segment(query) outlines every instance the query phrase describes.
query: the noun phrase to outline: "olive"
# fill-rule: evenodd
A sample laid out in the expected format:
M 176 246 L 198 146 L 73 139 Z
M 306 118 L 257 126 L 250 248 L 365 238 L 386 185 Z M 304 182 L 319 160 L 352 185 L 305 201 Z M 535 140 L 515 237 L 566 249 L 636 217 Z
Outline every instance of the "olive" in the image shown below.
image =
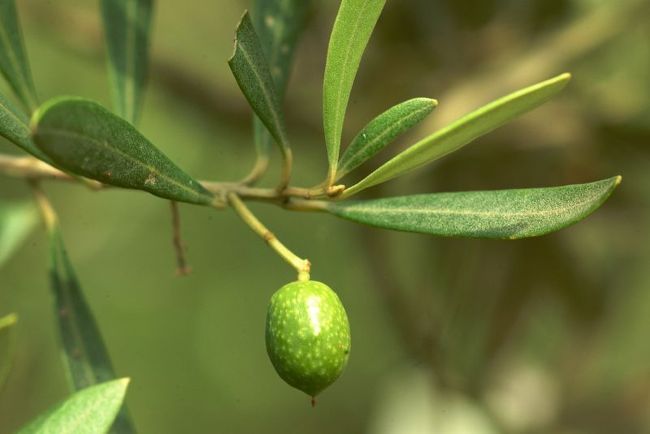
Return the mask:
M 279 376 L 290 385 L 304 392 L 313 398 L 330 385 L 339 377 L 346 366 L 351 346 L 350 328 L 346 312 L 337 294 L 324 283 L 308 280 L 291 282 L 278 290 L 272 297 L 269 304 L 266 323 L 266 344 L 268 355 Z

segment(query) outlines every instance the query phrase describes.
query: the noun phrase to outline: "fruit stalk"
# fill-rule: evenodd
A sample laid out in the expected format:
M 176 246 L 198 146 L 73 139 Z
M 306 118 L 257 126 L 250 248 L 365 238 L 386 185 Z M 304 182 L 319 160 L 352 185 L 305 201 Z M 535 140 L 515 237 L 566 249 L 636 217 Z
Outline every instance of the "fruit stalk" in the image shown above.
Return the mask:
M 298 272 L 298 280 L 303 281 L 309 280 L 311 264 L 309 260 L 300 258 L 290 250 L 267 228 L 256 217 L 239 197 L 237 194 L 231 192 L 227 194 L 228 201 L 232 207 L 244 222 L 268 244 L 272 249 Z

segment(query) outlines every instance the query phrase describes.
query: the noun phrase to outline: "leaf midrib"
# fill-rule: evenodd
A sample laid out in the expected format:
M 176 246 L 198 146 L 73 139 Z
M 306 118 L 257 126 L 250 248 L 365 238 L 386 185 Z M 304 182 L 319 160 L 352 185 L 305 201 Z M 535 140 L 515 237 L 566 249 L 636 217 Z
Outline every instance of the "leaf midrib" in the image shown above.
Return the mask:
M 424 107 L 417 110 L 413 111 L 402 117 L 393 124 L 387 127 L 378 135 L 372 140 L 362 147 L 360 147 L 358 151 L 345 159 L 341 158 L 341 169 L 339 175 L 340 176 L 350 169 L 348 161 L 353 161 L 354 158 L 361 154 L 363 150 L 373 147 L 378 142 L 388 135 L 392 131 L 401 127 L 407 121 L 423 112 L 427 111 L 430 107 Z
M 278 130 L 279 137 L 277 139 L 280 143 L 281 147 L 287 148 L 286 139 L 282 130 L 280 118 L 276 111 L 276 105 L 273 100 L 273 96 L 264 84 L 264 81 L 260 73 L 257 69 L 254 62 L 252 62 L 250 55 L 243 45 L 238 40 L 237 45 L 238 51 L 242 53 L 243 58 L 249 66 L 260 86 L 261 92 L 270 109 L 271 116 Z
M 75 139 L 82 139 L 87 140 L 106 149 L 120 155 L 126 159 L 139 165 L 147 168 L 150 172 L 154 173 L 170 183 L 178 187 L 199 197 L 205 197 L 204 194 L 190 188 L 165 174 L 146 164 L 140 160 L 126 153 L 114 146 L 108 146 L 111 144 L 107 141 L 98 140 L 92 137 L 84 135 L 80 133 L 71 131 L 48 127 L 44 128 L 38 128 L 37 134 L 47 134 Z
M 341 99 L 343 83 L 347 74 L 344 72 L 339 74 L 340 78 L 337 84 L 337 88 L 336 109 L 334 113 L 334 124 L 337 130 L 333 132 L 336 136 L 332 146 L 340 148 L 342 128 L 341 116 L 342 114 L 342 103 Z M 361 9 L 361 13 L 356 14 L 356 19 L 349 40 L 354 41 L 359 30 L 363 15 L 368 5 L 373 0 L 366 0 Z M 354 43 L 349 43 L 345 51 L 343 66 L 344 66 L 343 71 L 345 71 L 348 64 L 351 50 Z M 338 157 L 338 151 L 332 157 L 334 165 Z
M 534 211 L 504 212 L 484 211 L 456 210 L 449 208 L 438 208 L 434 209 L 426 208 L 394 207 L 375 207 L 371 206 L 365 207 L 352 206 L 347 208 L 343 205 L 340 209 L 343 211 L 350 211 L 364 213 L 367 215 L 376 213 L 380 214 L 399 213 L 447 215 L 493 217 L 515 216 L 518 217 L 557 215 L 563 210 L 568 211 L 583 207 L 583 205 L 596 202 L 598 198 L 605 194 L 607 190 L 598 194 L 592 194 L 587 198 L 581 201 L 574 201 L 569 205 L 565 207 L 558 207 L 544 210 Z M 335 204 L 334 209 L 338 208 Z

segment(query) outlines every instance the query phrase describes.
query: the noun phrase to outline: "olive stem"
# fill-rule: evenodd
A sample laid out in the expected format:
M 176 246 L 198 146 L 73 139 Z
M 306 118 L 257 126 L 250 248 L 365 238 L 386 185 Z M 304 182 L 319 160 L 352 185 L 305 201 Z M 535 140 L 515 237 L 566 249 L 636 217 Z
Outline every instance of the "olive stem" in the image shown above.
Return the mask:
M 298 272 L 298 280 L 303 281 L 309 280 L 309 276 L 311 265 L 309 260 L 300 258 L 290 250 L 267 228 L 259 220 L 250 210 L 236 193 L 231 192 L 227 194 L 227 198 L 231 206 L 243 221 L 269 245 L 272 249 Z

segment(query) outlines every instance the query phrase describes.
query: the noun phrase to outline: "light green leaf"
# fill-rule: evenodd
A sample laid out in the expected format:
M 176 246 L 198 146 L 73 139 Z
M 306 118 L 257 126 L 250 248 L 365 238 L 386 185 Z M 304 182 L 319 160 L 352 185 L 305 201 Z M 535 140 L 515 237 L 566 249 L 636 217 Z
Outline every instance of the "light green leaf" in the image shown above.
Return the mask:
M 23 112 L 19 110 L 8 100 L 0 93 L 0 135 L 20 147 L 27 152 L 46 162 L 50 161 L 31 141 L 29 125 L 29 120 Z
M 63 358 L 68 379 L 74 390 L 81 390 L 95 384 L 111 380 L 116 378 L 109 354 L 91 309 L 85 298 L 80 284 L 68 255 L 58 226 L 49 227 L 50 247 L 50 285 L 54 301 L 55 313 L 63 350 Z M 135 432 L 125 408 L 117 419 L 115 428 L 121 428 L 115 432 L 126 433 Z
M 108 66 L 114 107 L 118 115 L 135 125 L 141 110 L 148 70 L 149 56 L 149 40 L 152 17 L 153 0 L 101 0 L 101 9 L 108 56 Z
M 200 204 L 211 204 L 215 198 L 195 180 L 179 168 L 129 123 L 93 101 L 77 98 L 62 97 L 51 100 L 41 106 L 32 118 L 33 142 L 60 167 L 74 174 L 97 180 L 103 183 L 116 186 L 147 191 L 157 196 L 181 202 Z
M 479 137 L 544 103 L 565 87 L 570 78 L 570 74 L 566 73 L 520 90 L 494 101 L 466 115 L 458 120 L 416 143 L 381 166 L 365 178 L 345 191 L 341 197 L 348 197 L 372 186 L 388 181 L 429 163 L 459 149 Z
M 323 118 L 326 144 L 330 168 L 329 179 L 333 180 L 336 173 L 344 121 L 352 86 L 356 76 L 362 56 L 385 3 L 385 0 L 342 0 L 333 28 L 330 38 L 326 63 L 323 87 Z
M 34 227 L 37 221 L 37 218 L 35 210 L 31 203 L 11 203 L 0 201 L 0 269 L 3 264 L 13 253 L 20 245 Z
M 38 104 L 35 90 L 24 46 L 21 29 L 16 9 L 15 0 L 0 0 L 0 71 L 20 99 L 30 111 L 35 109 Z
M 252 108 L 271 134 L 275 141 L 286 151 L 289 147 L 280 102 L 261 44 L 253 27 L 249 14 L 246 11 L 237 27 L 234 52 L 228 63 L 239 86 Z
M 517 239 L 542 235 L 558 230 L 582 220 L 602 205 L 621 181 L 619 176 L 591 183 L 546 188 L 427 194 L 364 201 L 334 202 L 326 204 L 326 210 L 337 216 L 372 226 L 396 230 L 454 237 Z
M 309 10 L 313 4 L 313 0 L 255 0 L 252 13 L 253 23 L 266 57 L 280 104 L 284 98 L 289 78 L 295 50 L 306 21 Z M 268 161 L 271 147 L 273 140 L 259 118 L 255 116 L 254 124 L 255 143 L 259 161 L 264 160 Z
M 17 314 L 10 314 L 1 318 L 0 319 L 0 391 L 1 391 L 9 374 L 11 368 L 15 343 L 15 338 L 14 327 L 18 319 Z
M 437 105 L 437 100 L 425 98 L 415 98 L 394 106 L 378 116 L 362 129 L 347 148 L 340 160 L 338 166 L 336 179 L 338 180 L 372 157 L 394 140 L 398 136 L 414 126 L 430 114 Z
M 54 407 L 20 430 L 17 434 L 103 434 L 107 432 L 116 416 L 124 399 L 129 380 L 125 378 L 96 385 L 77 392 L 67 399 Z

